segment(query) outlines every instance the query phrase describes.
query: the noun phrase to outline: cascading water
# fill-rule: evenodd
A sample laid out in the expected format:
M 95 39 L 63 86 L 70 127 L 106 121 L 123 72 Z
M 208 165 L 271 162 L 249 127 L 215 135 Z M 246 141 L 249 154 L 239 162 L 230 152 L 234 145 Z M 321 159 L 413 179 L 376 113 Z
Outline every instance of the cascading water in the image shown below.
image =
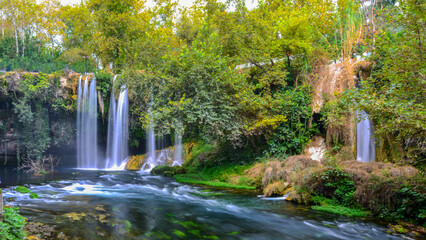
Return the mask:
M 107 155 L 106 162 L 104 168 L 107 169 L 115 169 L 119 170 L 124 168 L 124 165 L 128 156 L 128 111 L 129 107 L 128 98 L 128 94 L 126 86 L 122 85 L 119 97 L 118 104 L 115 99 L 115 92 L 114 88 L 117 75 L 115 75 L 113 79 L 113 86 L 111 94 L 108 122 L 107 150 Z
M 89 87 L 89 77 L 87 76 L 84 82 L 84 86 L 82 89 L 82 75 L 79 79 L 77 107 L 77 158 L 78 168 L 97 168 L 97 156 L 98 152 L 97 143 L 97 103 L 96 80 L 92 79 Z
M 150 125 L 148 129 L 148 142 L 147 146 L 148 146 L 147 152 L 148 156 L 147 160 L 148 168 L 150 169 L 156 166 L 157 164 L 156 154 L 155 150 L 156 150 L 155 142 L 155 138 L 154 129 L 152 125 Z
M 357 117 L 359 122 L 357 124 L 357 160 L 363 162 L 375 162 L 375 142 L 373 124 L 369 119 L 367 113 L 363 111 L 357 113 Z
M 180 133 L 176 133 L 175 135 L 174 156 L 172 166 L 181 166 L 182 164 L 182 136 Z
M 113 138 L 115 123 L 114 124 L 116 117 L 116 110 L 115 89 L 115 81 L 117 76 L 116 74 L 113 78 L 113 82 L 110 100 L 110 103 L 108 117 L 108 129 L 107 142 L 106 163 L 106 168 L 107 168 L 112 165 L 111 164 L 113 156 L 112 149 L 113 151 Z
M 112 157 L 111 162 L 112 166 L 106 166 L 106 168 L 123 168 L 122 164 L 124 163 L 128 156 L 128 95 L 127 91 L 126 86 L 122 86 L 118 101 L 116 113 L 116 117 L 114 123 L 114 128 L 112 146 L 113 147 L 112 152 Z
M 81 139 L 82 136 L 81 131 L 81 116 L 82 108 L 81 104 L 82 98 L 82 90 L 81 81 L 83 76 L 82 74 L 79 78 L 78 83 L 78 89 L 77 108 L 77 124 L 76 122 L 77 132 L 76 134 L 77 138 L 77 162 L 77 166 L 81 166 L 82 153 L 81 148 L 82 147 L 81 144 L 82 140 Z

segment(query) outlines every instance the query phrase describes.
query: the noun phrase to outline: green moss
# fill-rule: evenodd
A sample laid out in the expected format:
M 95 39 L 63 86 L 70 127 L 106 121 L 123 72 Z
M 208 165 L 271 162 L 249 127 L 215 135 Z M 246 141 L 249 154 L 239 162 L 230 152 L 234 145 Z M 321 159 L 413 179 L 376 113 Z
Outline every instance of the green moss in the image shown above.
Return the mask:
M 177 182 L 191 184 L 196 184 L 214 187 L 221 188 L 243 189 L 252 190 L 256 189 L 255 187 L 249 186 L 239 185 L 235 185 L 223 182 L 217 181 L 211 181 L 201 180 L 194 178 L 189 175 L 175 175 L 174 178 L 175 178 Z
M 23 186 L 18 186 L 14 189 L 18 192 L 21 193 L 30 193 L 31 191 L 27 188 Z
M 340 215 L 351 217 L 366 217 L 367 215 L 368 214 L 364 211 L 357 209 L 350 208 L 342 206 L 334 205 L 323 205 L 319 206 L 312 206 L 312 209 L 319 211 L 327 212 L 335 214 Z
M 198 196 L 202 196 L 206 197 L 215 196 L 222 196 L 225 194 L 223 193 L 204 193 L 198 194 L 198 193 L 193 195 Z
M 174 234 L 180 238 L 185 238 L 186 236 L 186 234 L 176 229 L 173 231 L 173 235 Z
M 38 194 L 36 193 L 30 193 L 30 198 L 35 199 L 36 199 L 40 198 Z

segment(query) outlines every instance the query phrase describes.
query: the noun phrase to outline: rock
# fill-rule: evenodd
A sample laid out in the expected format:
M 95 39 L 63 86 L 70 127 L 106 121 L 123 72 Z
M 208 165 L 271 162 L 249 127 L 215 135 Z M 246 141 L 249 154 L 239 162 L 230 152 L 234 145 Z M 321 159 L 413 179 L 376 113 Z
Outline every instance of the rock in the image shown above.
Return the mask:
M 277 181 L 267 185 L 265 189 L 263 191 L 264 196 L 268 197 L 273 196 L 283 196 L 284 194 L 284 192 L 289 185 L 288 183 L 285 183 L 281 181 Z
M 315 161 L 322 161 L 324 157 L 326 150 L 326 145 L 325 140 L 323 137 L 319 136 L 315 136 L 304 151 L 305 155 Z
M 57 235 L 57 239 L 66 239 L 66 237 L 64 233 L 62 232 L 61 232 Z
M 140 170 L 145 163 L 147 159 L 147 155 L 134 155 L 136 156 L 131 156 L 127 163 L 126 162 L 125 169 L 128 170 L 132 171 L 136 171 Z

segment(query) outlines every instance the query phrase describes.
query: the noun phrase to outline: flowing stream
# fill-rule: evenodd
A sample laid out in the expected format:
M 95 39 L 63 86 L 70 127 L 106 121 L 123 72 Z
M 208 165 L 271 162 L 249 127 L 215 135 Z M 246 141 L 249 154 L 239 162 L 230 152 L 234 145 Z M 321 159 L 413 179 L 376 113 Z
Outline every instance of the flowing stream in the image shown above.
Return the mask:
M 144 172 L 128 172 L 82 171 L 70 169 L 52 175 L 41 177 L 28 176 L 6 171 L 0 172 L 2 179 L 8 179 L 2 182 L 5 199 L 13 199 L 5 204 L 21 206 L 21 213 L 30 220 L 55 226 L 56 230 L 72 238 L 91 239 L 269 239 L 400 239 L 399 237 L 388 235 L 384 227 L 367 219 L 353 219 L 315 211 L 304 206 L 292 204 L 283 200 L 262 198 L 253 193 L 220 190 L 180 184 L 169 178 L 154 176 Z M 31 199 L 28 195 L 15 192 L 11 186 L 30 182 L 29 189 L 38 194 L 41 199 Z

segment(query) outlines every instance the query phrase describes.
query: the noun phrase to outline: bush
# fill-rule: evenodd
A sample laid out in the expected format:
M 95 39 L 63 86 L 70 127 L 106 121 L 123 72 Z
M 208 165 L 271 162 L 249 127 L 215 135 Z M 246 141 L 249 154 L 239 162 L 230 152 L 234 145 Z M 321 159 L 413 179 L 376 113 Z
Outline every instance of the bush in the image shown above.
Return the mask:
M 332 199 L 338 203 L 347 206 L 353 206 L 357 205 L 356 200 L 354 193 L 356 188 L 353 181 L 351 180 L 349 175 L 338 167 L 333 168 L 329 168 L 324 171 L 319 173 L 315 173 L 312 180 L 313 184 L 313 190 L 318 194 L 328 198 Z
M 19 214 L 18 211 L 19 208 L 5 208 L 4 211 L 4 220 L 2 223 L 0 220 L 0 239 L 5 240 L 19 240 L 23 239 L 27 236 L 26 235 L 23 229 L 26 223 L 25 224 L 26 219 Z
M 391 220 L 401 220 L 414 222 L 420 225 L 426 225 L 426 206 L 425 177 L 420 176 L 418 177 L 408 178 L 372 179 L 369 186 L 371 200 L 367 203 L 369 208 L 380 217 Z

